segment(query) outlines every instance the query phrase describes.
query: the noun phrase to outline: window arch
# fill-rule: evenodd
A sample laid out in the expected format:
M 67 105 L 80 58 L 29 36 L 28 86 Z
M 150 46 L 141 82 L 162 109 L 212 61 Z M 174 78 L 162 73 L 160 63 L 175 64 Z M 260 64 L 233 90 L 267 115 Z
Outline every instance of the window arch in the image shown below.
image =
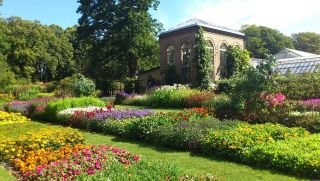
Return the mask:
M 173 65 L 175 62 L 175 47 L 174 49 L 173 45 L 169 45 L 167 49 L 167 62 L 169 65 Z
M 220 62 L 221 70 L 220 75 L 222 78 L 226 77 L 227 73 L 227 45 L 224 43 L 223 42 L 220 46 L 219 50 L 220 52 Z
M 209 49 L 211 55 L 213 56 L 214 54 L 214 45 L 212 41 L 210 40 L 206 40 L 206 44 L 207 44 L 206 48 Z
M 184 43 L 181 46 L 181 59 L 183 67 L 182 70 L 183 68 L 183 81 L 186 82 L 186 83 L 191 81 L 191 64 L 190 66 L 191 62 L 191 49 L 189 45 L 190 44 Z

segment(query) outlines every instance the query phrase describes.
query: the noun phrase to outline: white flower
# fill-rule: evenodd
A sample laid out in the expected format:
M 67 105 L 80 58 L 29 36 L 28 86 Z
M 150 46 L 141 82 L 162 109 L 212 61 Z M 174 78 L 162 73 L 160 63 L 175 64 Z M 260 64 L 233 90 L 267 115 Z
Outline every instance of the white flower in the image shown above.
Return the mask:
M 87 106 L 89 107 L 84 107 L 80 108 L 82 107 L 72 108 L 66 109 L 59 112 L 58 111 L 58 115 L 72 115 L 77 111 L 90 112 L 94 111 L 98 109 L 98 110 L 103 109 L 105 111 L 107 111 L 107 108 L 103 108 L 94 106 Z

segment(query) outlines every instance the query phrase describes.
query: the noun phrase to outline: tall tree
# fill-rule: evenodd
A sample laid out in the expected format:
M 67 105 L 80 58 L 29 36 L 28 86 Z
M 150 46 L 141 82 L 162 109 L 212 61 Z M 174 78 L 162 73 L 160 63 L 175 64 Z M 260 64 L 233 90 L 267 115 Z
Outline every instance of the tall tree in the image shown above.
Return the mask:
M 246 41 L 246 46 L 247 50 L 251 53 L 251 57 L 256 58 L 266 58 L 266 54 L 274 54 L 278 53 L 281 49 L 285 48 L 293 48 L 293 45 L 291 39 L 279 31 L 278 30 L 269 28 L 264 26 L 250 25 L 243 25 L 240 31 L 247 35 L 246 36 L 247 40 Z
M 201 27 L 196 34 L 195 43 L 195 47 L 194 45 L 195 51 L 195 61 L 197 64 L 198 70 L 198 74 L 199 88 L 204 89 L 209 89 L 212 79 L 211 77 L 212 73 L 212 56 L 207 48 L 208 45 L 207 44 L 204 38 L 203 31 L 203 30 Z
M 158 53 L 159 47 L 156 37 L 162 27 L 156 20 L 152 18 L 149 12 L 151 8 L 156 9 L 159 3 L 159 0 L 112 0 L 108 1 L 98 0 L 77 0 L 80 4 L 78 11 L 82 15 L 79 21 L 78 33 L 80 38 L 84 41 L 92 43 L 91 56 L 91 63 L 95 74 L 100 77 L 119 78 L 127 76 L 134 77 L 137 73 L 139 69 L 139 65 L 148 65 L 148 62 L 158 62 Z
M 320 34 L 319 34 L 312 32 L 299 32 L 301 33 L 293 34 L 291 37 L 291 38 L 296 49 L 299 50 L 308 52 L 320 55 Z
M 7 29 L 6 34 L 10 47 L 7 56 L 7 61 L 14 73 L 21 78 L 26 78 L 35 81 L 49 81 L 57 79 L 60 79 L 73 73 L 75 64 L 74 63 L 72 57 L 73 48 L 69 40 L 65 35 L 64 30 L 60 27 L 56 25 L 47 26 L 43 25 L 36 21 L 27 21 L 17 17 L 12 17 L 7 19 L 6 24 Z

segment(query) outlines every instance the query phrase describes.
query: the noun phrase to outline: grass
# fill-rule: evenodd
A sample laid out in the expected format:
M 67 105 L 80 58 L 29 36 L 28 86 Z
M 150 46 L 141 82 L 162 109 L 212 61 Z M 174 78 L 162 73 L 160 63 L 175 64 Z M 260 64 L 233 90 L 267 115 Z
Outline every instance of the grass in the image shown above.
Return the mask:
M 16 181 L 16 178 L 9 173 L 5 168 L 0 165 L 0 180 L 3 181 Z
M 182 169 L 184 173 L 192 174 L 196 175 L 209 173 L 217 176 L 223 180 L 238 180 L 242 181 L 268 180 L 272 181 L 279 180 L 291 181 L 292 180 L 298 180 L 297 178 L 276 173 L 269 170 L 258 169 L 243 165 L 231 162 L 220 160 L 218 158 L 210 157 L 206 157 L 199 155 L 195 155 L 189 152 L 179 151 L 149 145 L 141 142 L 129 140 L 112 136 L 93 133 L 82 131 L 86 139 L 86 143 L 89 145 L 96 144 L 112 145 L 126 149 L 133 153 L 142 155 L 142 159 L 150 159 L 173 163 Z M 5 136 L 12 137 L 17 137 L 20 133 L 24 133 L 48 127 L 61 127 L 61 126 L 36 122 L 28 122 L 30 123 L 16 124 L 14 127 L 12 124 L 0 126 L 0 133 Z M 10 179 L 9 173 L 5 171 L 0 166 L 0 181 L 3 178 Z

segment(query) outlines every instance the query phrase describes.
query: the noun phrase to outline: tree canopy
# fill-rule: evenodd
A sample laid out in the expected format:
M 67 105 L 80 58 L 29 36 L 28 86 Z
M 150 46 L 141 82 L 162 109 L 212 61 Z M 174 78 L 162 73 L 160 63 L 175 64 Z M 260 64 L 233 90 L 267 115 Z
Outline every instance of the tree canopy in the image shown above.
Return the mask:
M 56 25 L 46 26 L 41 24 L 37 21 L 27 21 L 17 17 L 11 17 L 7 19 L 1 19 L 0 26 L 1 26 L 0 37 L 1 41 L 0 46 L 0 51 L 4 59 L 18 78 L 26 78 L 35 81 L 49 81 L 59 79 L 72 74 L 74 72 L 75 66 L 73 59 L 73 48 L 63 29 Z
M 312 32 L 300 32 L 302 33 L 298 33 L 294 34 L 291 36 L 294 46 L 297 50 L 299 50 L 316 54 L 320 54 L 320 34 L 319 34 Z
M 90 44 L 91 46 L 89 58 L 91 63 L 90 73 L 96 78 L 120 79 L 126 76 L 133 77 L 138 73 L 139 67 L 150 68 L 159 65 L 159 46 L 157 40 L 157 36 L 162 26 L 157 20 L 153 19 L 149 13 L 150 8 L 156 9 L 160 1 L 154 0 L 110 0 L 112 1 L 77 0 L 80 4 L 78 11 L 82 16 L 79 20 L 78 35 L 81 40 Z
M 266 58 L 267 53 L 268 54 L 274 54 L 278 53 L 281 49 L 285 48 L 293 48 L 293 45 L 291 39 L 279 31 L 275 29 L 269 28 L 264 26 L 250 25 L 244 25 L 241 29 L 242 33 L 246 34 L 247 39 L 246 40 L 246 46 L 247 50 L 251 53 L 251 57 L 256 58 Z

